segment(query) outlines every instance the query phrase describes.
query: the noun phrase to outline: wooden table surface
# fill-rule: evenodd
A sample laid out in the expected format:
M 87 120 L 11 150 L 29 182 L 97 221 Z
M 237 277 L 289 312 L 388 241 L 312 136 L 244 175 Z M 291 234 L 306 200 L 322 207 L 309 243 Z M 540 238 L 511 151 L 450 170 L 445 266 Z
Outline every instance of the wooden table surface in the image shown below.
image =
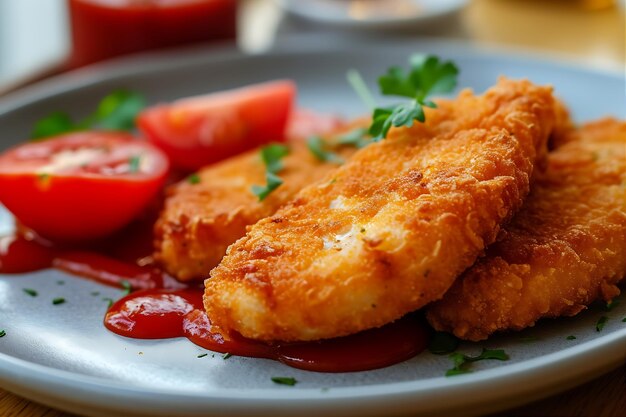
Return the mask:
M 625 53 L 624 10 L 614 7 L 594 11 L 582 4 L 604 3 L 604 0 L 473 0 L 460 16 L 460 27 L 454 30 L 454 34 L 474 41 L 495 44 L 503 44 L 571 56 L 600 67 L 616 68 L 625 64 Z M 580 417 L 585 416 L 626 417 L 626 363 L 621 368 L 569 391 L 516 409 L 501 413 L 494 417 L 510 416 L 515 417 L 529 416 L 538 417 Z M 0 417 L 66 417 L 71 415 L 24 399 L 0 389 Z

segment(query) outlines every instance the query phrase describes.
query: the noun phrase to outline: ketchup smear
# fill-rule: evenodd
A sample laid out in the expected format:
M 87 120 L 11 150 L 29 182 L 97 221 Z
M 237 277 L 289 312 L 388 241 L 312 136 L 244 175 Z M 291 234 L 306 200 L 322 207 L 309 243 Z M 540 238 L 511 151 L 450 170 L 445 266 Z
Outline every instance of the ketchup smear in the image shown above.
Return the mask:
M 202 303 L 202 289 L 181 284 L 156 267 L 151 258 L 152 220 L 134 225 L 111 239 L 95 243 L 87 251 L 57 246 L 41 240 L 29 231 L 20 230 L 13 236 L 0 237 L 0 274 L 18 274 L 52 267 L 105 284 L 133 290 L 133 292 L 117 301 L 107 312 L 104 321 L 105 327 L 118 335 L 140 339 L 157 339 L 186 337 L 195 344 L 212 351 L 242 356 L 272 359 L 293 367 L 317 372 L 346 372 L 370 370 L 389 366 L 414 357 L 426 347 L 430 332 L 421 315 L 412 314 L 382 327 L 339 338 L 313 342 L 284 343 L 280 342 L 270 344 L 247 339 L 237 334 L 224 335 L 212 324 L 204 311 Z

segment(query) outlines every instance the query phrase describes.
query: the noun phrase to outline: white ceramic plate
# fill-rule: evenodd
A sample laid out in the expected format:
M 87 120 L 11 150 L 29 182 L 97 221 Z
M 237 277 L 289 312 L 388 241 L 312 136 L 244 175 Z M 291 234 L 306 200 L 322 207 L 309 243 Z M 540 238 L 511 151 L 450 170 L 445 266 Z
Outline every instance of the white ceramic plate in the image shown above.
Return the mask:
M 466 4 L 468 0 L 278 0 L 282 7 L 288 12 L 297 17 L 318 23 L 353 29 L 395 29 L 412 27 L 416 29 L 421 25 L 457 12 Z
M 101 297 L 120 297 L 120 291 L 50 270 L 19 276 L 0 276 L 0 327 L 8 334 L 0 340 L 0 385 L 23 396 L 59 408 L 84 414 L 104 416 L 113 414 L 161 416 L 190 415 L 216 416 L 351 415 L 475 415 L 520 404 L 566 389 L 616 367 L 626 360 L 626 322 L 626 301 L 609 313 L 595 307 L 575 318 L 547 321 L 525 332 L 495 337 L 484 343 L 463 345 L 461 351 L 475 353 L 482 347 L 504 348 L 512 358 L 508 362 L 477 362 L 474 373 L 450 378 L 442 377 L 451 364 L 447 357 L 424 353 L 408 361 L 388 368 L 361 373 L 327 374 L 299 371 L 273 361 L 234 357 L 224 361 L 220 355 L 196 358 L 203 350 L 184 339 L 150 341 L 125 339 L 108 332 L 101 324 L 106 305 Z M 345 82 L 345 71 L 352 67 L 361 69 L 366 79 L 373 80 L 391 64 L 401 64 L 414 52 L 433 53 L 457 61 L 462 71 L 459 84 L 481 91 L 494 83 L 499 74 L 553 84 L 578 121 L 591 120 L 608 114 L 624 118 L 626 114 L 623 76 L 524 56 L 514 56 L 476 49 L 468 45 L 426 41 L 342 45 L 338 42 L 320 42 L 319 38 L 292 40 L 265 55 L 246 56 L 228 48 L 213 50 L 194 50 L 171 55 L 155 54 L 87 69 L 51 80 L 0 100 L 0 148 L 25 139 L 34 120 L 57 108 L 67 110 L 78 116 L 85 114 L 100 97 L 116 88 L 125 87 L 146 93 L 150 101 L 170 99 L 281 77 L 295 78 L 300 88 L 300 105 L 356 116 L 366 111 Z M 293 388 L 271 383 L 271 376 L 292 376 L 300 382 Z M 602 314 L 611 317 L 603 332 L 596 332 L 595 323 Z M 11 229 L 11 217 L 0 211 L 0 231 Z M 62 295 L 68 300 L 64 305 L 52 306 L 51 299 Z M 39 297 L 25 295 L 22 288 L 35 288 Z M 577 335 L 577 340 L 566 340 L 567 335 Z M 90 295 L 93 290 L 102 293 L 97 297 Z M 522 341 L 529 337 L 537 338 L 532 342 Z

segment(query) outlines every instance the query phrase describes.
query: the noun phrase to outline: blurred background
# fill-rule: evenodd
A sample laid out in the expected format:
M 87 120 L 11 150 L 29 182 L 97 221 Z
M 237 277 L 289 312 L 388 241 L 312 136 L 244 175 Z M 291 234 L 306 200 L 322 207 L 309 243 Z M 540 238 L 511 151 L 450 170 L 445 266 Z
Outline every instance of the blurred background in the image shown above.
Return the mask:
M 113 57 L 145 50 L 180 47 L 187 44 L 233 42 L 246 52 L 257 53 L 267 49 L 282 38 L 298 35 L 314 36 L 321 34 L 347 38 L 365 38 L 374 36 L 433 37 L 458 39 L 475 43 L 546 54 L 551 57 L 577 61 L 600 68 L 624 70 L 626 37 L 624 29 L 624 0 L 190 0 L 0 0 L 0 95 L 41 78 Z

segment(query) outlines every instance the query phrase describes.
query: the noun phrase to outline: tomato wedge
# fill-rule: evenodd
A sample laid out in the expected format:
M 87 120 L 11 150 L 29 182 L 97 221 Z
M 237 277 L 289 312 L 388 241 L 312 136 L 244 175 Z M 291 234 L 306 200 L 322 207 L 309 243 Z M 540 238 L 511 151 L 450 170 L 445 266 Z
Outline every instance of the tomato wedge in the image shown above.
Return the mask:
M 20 145 L 0 155 L 0 201 L 25 225 L 44 237 L 55 240 L 72 241 L 100 238 L 118 230 L 130 222 L 151 202 L 165 181 L 169 166 L 167 158 L 159 149 L 128 134 L 115 132 L 85 132 L 64 135 L 45 141 Z
M 182 99 L 169 104 L 156 105 L 145 110 L 138 116 L 137 123 L 140 130 L 150 141 L 167 153 L 173 165 L 177 168 L 189 171 L 194 171 L 204 166 L 270 142 L 284 142 L 287 123 L 294 104 L 296 86 L 292 81 L 282 80 L 259 84 L 238 89 L 201 96 Z

